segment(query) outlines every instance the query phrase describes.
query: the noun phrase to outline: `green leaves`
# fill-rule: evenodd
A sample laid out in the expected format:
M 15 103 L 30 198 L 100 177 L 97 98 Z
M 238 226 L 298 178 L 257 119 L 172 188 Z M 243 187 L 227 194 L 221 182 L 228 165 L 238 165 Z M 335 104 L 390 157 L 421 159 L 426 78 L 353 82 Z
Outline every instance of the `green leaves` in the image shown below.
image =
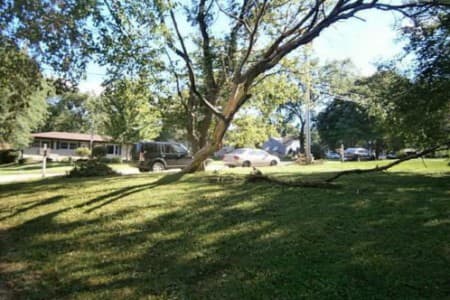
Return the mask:
M 131 143 L 142 140 L 154 139 L 159 133 L 161 129 L 161 115 L 148 87 L 145 82 L 122 79 L 112 82 L 107 86 L 102 98 L 102 110 L 105 114 L 104 126 L 107 134 L 113 137 L 116 142 L 125 143 Z
M 259 116 L 255 115 L 248 114 L 240 117 L 236 117 L 233 122 L 232 128 L 227 132 L 225 139 L 227 144 L 232 145 L 238 147 L 254 147 L 263 143 L 271 136 L 277 135 L 276 131 L 274 126 L 267 123 L 264 119 Z
M 46 111 L 46 99 L 51 89 L 44 81 L 37 65 L 35 61 L 19 50 L 12 45 L 6 42 L 0 46 L 0 143 L 5 143 L 10 144 L 14 147 L 23 147 L 27 145 L 29 141 L 29 134 L 41 125 L 47 116 Z

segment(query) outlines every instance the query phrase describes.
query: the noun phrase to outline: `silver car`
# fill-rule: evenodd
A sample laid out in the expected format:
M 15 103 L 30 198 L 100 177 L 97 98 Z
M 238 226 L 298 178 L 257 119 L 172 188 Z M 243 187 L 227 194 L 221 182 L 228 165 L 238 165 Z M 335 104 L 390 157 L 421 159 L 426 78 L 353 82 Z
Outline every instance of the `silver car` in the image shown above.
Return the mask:
M 273 166 L 278 165 L 280 161 L 279 158 L 266 152 L 266 151 L 258 149 L 244 148 L 239 148 L 230 153 L 224 155 L 223 162 L 224 160 L 225 165 L 232 167 L 241 166 L 245 167 L 256 166 Z

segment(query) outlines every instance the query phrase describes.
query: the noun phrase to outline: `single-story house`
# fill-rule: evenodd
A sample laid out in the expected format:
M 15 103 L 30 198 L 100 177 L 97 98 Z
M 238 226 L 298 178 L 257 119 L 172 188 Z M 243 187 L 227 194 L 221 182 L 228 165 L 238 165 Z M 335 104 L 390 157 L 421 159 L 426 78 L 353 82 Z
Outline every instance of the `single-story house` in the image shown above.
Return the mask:
M 268 152 L 277 156 L 281 157 L 289 155 L 293 155 L 298 153 L 300 149 L 300 143 L 298 138 L 290 136 L 279 138 L 271 137 L 263 144 L 262 148 Z
M 46 144 L 48 156 L 56 160 L 72 157 L 78 157 L 74 150 L 80 147 L 90 148 L 92 142 L 93 147 L 101 145 L 106 147 L 107 151 L 107 157 L 110 158 L 118 157 L 124 159 L 130 157 L 129 153 L 131 149 L 130 145 L 122 145 L 115 143 L 113 143 L 111 137 L 94 134 L 88 134 L 51 131 L 53 132 L 41 132 L 32 134 L 33 141 L 28 148 L 24 149 L 24 156 L 43 156 L 44 146 Z

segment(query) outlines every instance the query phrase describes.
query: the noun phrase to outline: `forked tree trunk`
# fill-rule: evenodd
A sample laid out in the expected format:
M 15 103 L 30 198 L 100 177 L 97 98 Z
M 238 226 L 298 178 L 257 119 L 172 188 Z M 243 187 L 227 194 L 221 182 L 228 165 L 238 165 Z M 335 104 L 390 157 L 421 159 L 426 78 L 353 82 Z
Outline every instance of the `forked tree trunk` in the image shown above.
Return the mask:
M 223 111 L 224 118 L 216 117 L 216 124 L 210 141 L 208 142 L 198 151 L 194 155 L 193 161 L 183 169 L 183 173 L 192 173 L 198 171 L 204 170 L 204 161 L 218 149 L 222 142 L 224 136 L 235 114 L 243 103 L 248 99 L 247 90 L 248 84 L 241 83 L 239 84 L 235 84 L 232 88 L 232 92 Z
M 232 120 L 218 120 L 218 121 L 214 129 L 214 132 L 210 143 L 208 143 L 195 153 L 193 160 L 190 165 L 189 165 L 183 169 L 183 173 L 192 173 L 198 171 L 204 170 L 204 161 L 216 151 L 217 151 L 228 128 Z

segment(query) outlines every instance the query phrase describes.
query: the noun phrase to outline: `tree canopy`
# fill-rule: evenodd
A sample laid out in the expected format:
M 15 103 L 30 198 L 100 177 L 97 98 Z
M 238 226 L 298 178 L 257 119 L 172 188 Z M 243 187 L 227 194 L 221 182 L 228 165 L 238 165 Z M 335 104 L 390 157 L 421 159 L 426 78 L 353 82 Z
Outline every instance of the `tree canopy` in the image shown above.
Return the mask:
M 146 85 L 142 82 L 123 79 L 115 81 L 109 83 L 101 97 L 100 111 L 104 114 L 103 125 L 106 134 L 110 135 L 114 141 L 121 143 L 132 143 L 141 140 L 147 140 L 152 139 L 158 136 L 161 129 L 161 115 L 157 109 L 156 104 L 152 98 Z
M 0 143 L 10 144 L 14 147 L 22 147 L 27 145 L 29 141 L 30 133 L 41 125 L 47 116 L 46 107 L 46 97 L 50 94 L 50 89 L 40 73 L 39 68 L 35 61 L 26 54 L 10 43 L 6 42 L 0 46 Z

